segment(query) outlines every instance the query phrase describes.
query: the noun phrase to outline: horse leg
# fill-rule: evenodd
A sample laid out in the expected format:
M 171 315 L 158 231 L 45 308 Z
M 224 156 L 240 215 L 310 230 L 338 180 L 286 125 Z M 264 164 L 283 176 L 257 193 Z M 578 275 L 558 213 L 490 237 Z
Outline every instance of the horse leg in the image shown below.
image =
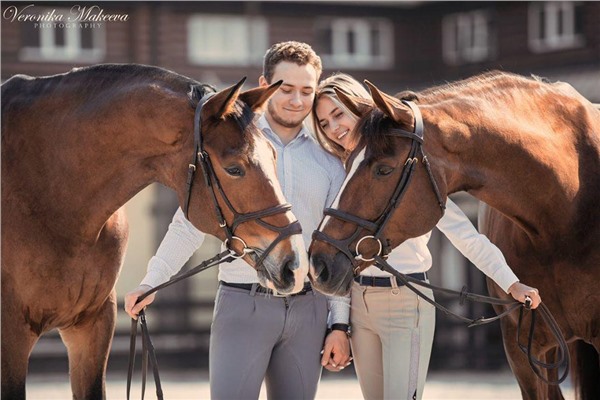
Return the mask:
M 28 368 L 28 362 L 30 353 L 39 337 L 26 322 L 24 316 L 19 312 L 15 312 L 15 308 L 8 304 L 12 301 L 5 297 L 2 302 L 1 317 L 1 399 L 7 399 L 15 400 L 25 399 L 26 392 L 25 385 Z
M 116 314 L 116 292 L 114 288 L 105 302 L 96 312 L 88 313 L 74 325 L 68 328 L 59 330 L 68 351 L 70 376 L 73 399 L 105 399 L 105 384 L 107 361 L 115 326 Z
M 571 344 L 570 348 L 572 355 L 571 377 L 573 382 L 576 395 L 579 400 L 585 400 L 600 399 L 600 383 L 598 378 L 600 375 L 600 338 L 593 340 L 593 346 L 581 340 Z
M 547 385 L 539 379 L 530 366 L 526 356 L 521 351 L 516 342 L 516 323 L 504 317 L 501 322 L 503 342 L 508 361 L 512 371 L 516 378 L 520 388 L 523 400 L 547 400 Z M 532 350 L 534 357 L 542 359 L 545 355 L 538 354 Z M 541 373 L 545 375 L 546 370 L 541 370 Z
M 548 394 L 543 398 L 553 400 L 565 400 L 559 385 L 549 385 L 544 383 L 540 380 L 540 385 Z M 558 351 L 558 347 L 554 347 L 546 352 L 542 361 L 546 363 L 552 363 L 556 362 L 557 358 Z M 547 379 L 552 382 L 552 381 L 556 382 L 559 378 L 559 374 L 562 372 L 558 368 L 555 368 L 547 370 Z

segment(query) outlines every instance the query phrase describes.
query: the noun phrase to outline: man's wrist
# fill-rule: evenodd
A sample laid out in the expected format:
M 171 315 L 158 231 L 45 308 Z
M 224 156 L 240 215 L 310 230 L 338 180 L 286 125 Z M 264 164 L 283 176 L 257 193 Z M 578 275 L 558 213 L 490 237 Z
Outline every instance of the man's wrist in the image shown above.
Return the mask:
M 349 324 L 339 323 L 335 323 L 334 325 L 333 323 L 329 329 L 329 332 L 336 331 L 341 331 L 345 333 L 346 333 L 346 335 L 350 336 L 350 328 Z

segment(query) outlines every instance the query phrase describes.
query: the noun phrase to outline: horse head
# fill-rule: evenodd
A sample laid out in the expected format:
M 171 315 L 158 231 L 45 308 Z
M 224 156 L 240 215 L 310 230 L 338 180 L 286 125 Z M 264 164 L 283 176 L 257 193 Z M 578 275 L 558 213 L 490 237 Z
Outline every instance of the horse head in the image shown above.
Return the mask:
M 407 239 L 419 236 L 430 231 L 441 217 L 440 209 L 445 202 L 446 189 L 445 182 L 432 174 L 418 161 L 423 161 L 424 154 L 421 150 L 422 140 L 422 121 L 417 107 L 383 93 L 367 81 L 374 104 L 369 107 L 363 100 L 350 97 L 340 91 L 336 92 L 341 101 L 358 115 L 362 115 L 355 128 L 361 140 L 347 162 L 348 175 L 332 207 L 327 210 L 318 230 L 314 234 L 310 250 L 311 260 L 310 276 L 314 286 L 323 293 L 343 295 L 349 292 L 354 276 L 368 266 L 373 264 L 376 256 L 384 256 Z M 432 190 L 432 182 L 441 185 L 436 190 Z
M 202 230 L 223 240 L 234 256 L 241 257 L 256 269 L 261 284 L 283 293 L 292 293 L 301 289 L 308 271 L 308 260 L 299 225 L 286 202 L 276 175 L 276 151 L 255 124 L 255 113 L 260 111 L 270 97 L 281 85 L 281 81 L 271 85 L 241 92 L 243 81 L 202 100 L 199 125 L 201 132 L 196 134 L 197 167 L 190 165 L 193 175 L 192 186 L 185 204 L 190 221 Z

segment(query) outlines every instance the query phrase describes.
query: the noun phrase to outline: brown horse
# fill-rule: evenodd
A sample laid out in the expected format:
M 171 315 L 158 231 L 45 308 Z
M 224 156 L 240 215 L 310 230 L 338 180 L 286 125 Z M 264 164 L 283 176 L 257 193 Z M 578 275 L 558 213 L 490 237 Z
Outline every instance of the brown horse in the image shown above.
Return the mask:
M 538 288 L 545 303 L 556 319 L 568 342 L 588 342 L 588 376 L 595 377 L 579 386 L 584 399 L 600 398 L 598 354 L 600 347 L 600 206 L 600 111 L 566 83 L 551 84 L 510 74 L 493 72 L 405 97 L 416 102 L 423 118 L 424 130 L 423 150 L 431 165 L 432 179 L 421 161 L 382 234 L 393 248 L 409 238 L 419 236 L 431 230 L 442 216 L 432 181 L 437 183 L 443 202 L 450 193 L 467 191 L 493 208 L 486 216 L 486 232 L 505 254 L 508 262 L 522 282 Z M 393 134 L 397 129 L 413 132 L 416 119 L 411 108 L 397 98 L 387 95 L 370 85 L 374 108 L 338 93 L 346 105 L 365 114 L 356 127 L 363 136 L 344 189 L 338 197 L 336 209 L 368 221 L 376 221 L 386 208 L 403 170 L 413 141 Z M 348 292 L 353 276 L 352 265 L 348 257 L 325 241 L 314 240 L 311 249 L 311 278 L 317 288 L 326 292 Z M 502 320 L 504 343 L 509 361 L 525 399 L 562 399 L 559 386 L 548 386 L 535 376 L 516 344 L 516 314 Z M 555 342 L 545 326 L 538 325 L 534 337 L 533 350 L 535 357 L 551 361 L 556 353 Z M 356 223 L 331 216 L 324 221 L 321 232 L 336 240 L 347 239 L 357 228 Z M 368 258 L 379 250 L 375 241 L 365 240 L 359 251 Z M 491 295 L 508 297 L 491 281 L 488 285 Z M 349 246 L 352 250 L 359 239 L 372 233 L 365 228 Z M 552 371 L 549 378 L 556 378 L 557 371 Z
M 140 65 L 99 65 L 49 77 L 14 76 L 2 86 L 2 399 L 25 398 L 25 383 L 30 352 L 41 335 L 57 328 L 68 350 L 73 397 L 79 399 L 105 398 L 105 372 L 116 319 L 116 295 L 114 287 L 124 257 L 128 228 L 122 206 L 139 191 L 153 182 L 159 182 L 175 191 L 182 206 L 186 203 L 188 166 L 194 155 L 194 110 L 203 95 L 215 91 L 191 79 L 160 68 Z M 295 217 L 282 205 L 285 201 L 276 176 L 274 150 L 253 123 L 254 115 L 278 88 L 279 82 L 269 87 L 240 92 L 243 81 L 214 95 L 201 107 L 203 148 L 210 158 L 214 174 L 212 184 L 218 179 L 224 194 L 215 192 L 227 223 L 231 225 L 234 214 L 228 203 L 242 216 L 262 210 L 277 210 L 259 219 L 251 219 L 235 228 L 235 234 L 264 258 L 257 270 L 261 281 L 286 294 L 302 285 L 309 267 L 300 235 L 281 238 L 271 227 L 285 227 L 295 223 Z M 199 171 L 193 177 L 188 217 L 200 230 L 225 239 L 203 174 Z M 253 266 L 257 260 L 256 254 L 246 254 L 245 258 Z M 263 251 L 278 239 L 283 239 L 267 254 Z

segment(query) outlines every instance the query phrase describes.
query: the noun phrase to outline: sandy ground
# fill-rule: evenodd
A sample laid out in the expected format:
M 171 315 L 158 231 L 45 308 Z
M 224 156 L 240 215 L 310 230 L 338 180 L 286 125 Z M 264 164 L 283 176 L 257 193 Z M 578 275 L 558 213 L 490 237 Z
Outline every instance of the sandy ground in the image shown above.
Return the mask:
M 509 371 L 494 373 L 430 373 L 423 398 L 425 400 L 472 399 L 483 400 L 496 400 L 521 399 L 520 392 L 515 380 Z M 164 397 L 170 400 L 209 399 L 208 377 L 206 373 L 192 373 L 176 374 L 167 372 L 162 376 Z M 64 375 L 44 375 L 29 375 L 27 385 L 27 399 L 34 400 L 69 399 L 71 395 L 69 384 Z M 322 379 L 316 399 L 361 399 L 359 385 L 354 377 L 337 377 L 328 374 Z M 125 373 L 116 375 L 109 375 L 107 381 L 107 399 L 125 399 L 126 388 Z M 141 399 L 141 378 L 138 373 L 134 379 L 132 391 L 132 399 Z M 146 399 L 155 399 L 154 382 L 149 382 L 146 391 Z M 562 388 L 566 399 L 573 400 L 574 396 L 570 386 L 566 385 Z M 263 386 L 260 399 L 266 399 L 266 393 Z

